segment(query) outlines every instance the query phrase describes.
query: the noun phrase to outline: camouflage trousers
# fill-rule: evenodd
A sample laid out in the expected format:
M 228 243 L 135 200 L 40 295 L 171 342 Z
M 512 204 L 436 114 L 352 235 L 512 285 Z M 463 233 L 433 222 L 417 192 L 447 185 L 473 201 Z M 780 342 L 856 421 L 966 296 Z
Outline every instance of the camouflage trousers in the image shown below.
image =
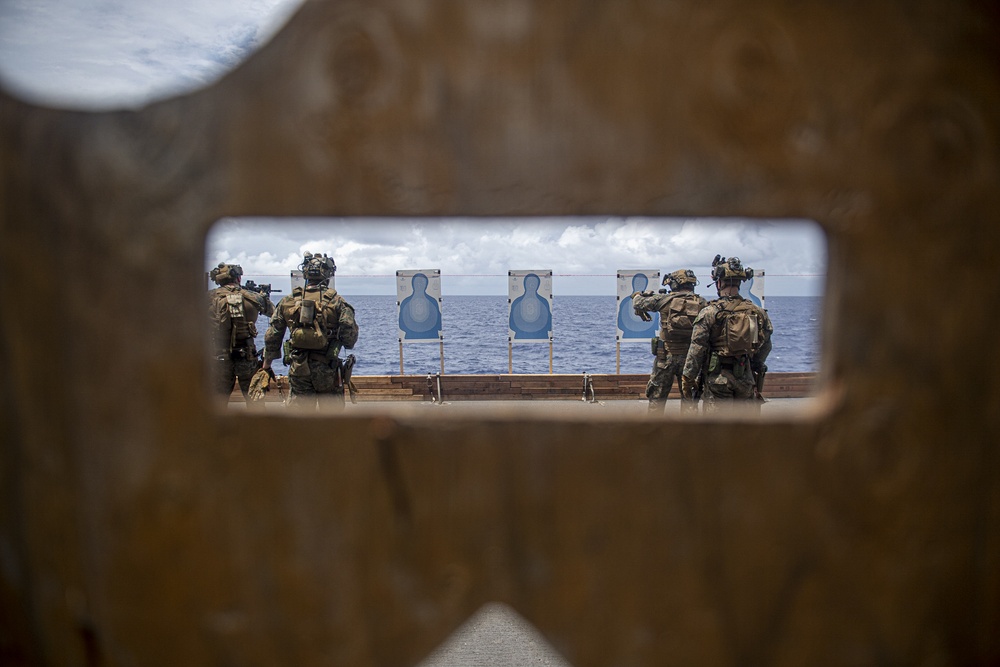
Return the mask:
M 760 404 L 755 398 L 754 392 L 755 388 L 753 375 L 748 370 L 740 377 L 735 376 L 731 368 L 723 367 L 707 375 L 705 385 L 705 413 L 740 405 L 752 411 L 759 411 Z
M 239 358 L 234 360 L 227 354 L 216 362 L 215 375 L 215 386 L 217 394 L 227 400 L 233 390 L 234 382 L 238 382 L 245 401 L 249 404 L 248 392 L 251 380 L 258 367 L 256 356 L 246 359 Z
M 670 392 L 676 382 L 680 393 L 680 380 L 686 356 L 666 354 L 662 359 L 658 356 L 654 360 L 653 367 L 646 389 L 646 396 L 649 400 L 648 408 L 649 412 L 663 412 Z M 682 398 L 682 409 L 692 407 L 695 403 Z
M 338 369 L 330 366 L 330 361 L 321 355 L 309 355 L 308 359 L 293 361 L 288 377 L 290 390 L 289 405 L 298 408 L 317 408 L 321 405 L 339 409 L 344 408 L 344 389 Z

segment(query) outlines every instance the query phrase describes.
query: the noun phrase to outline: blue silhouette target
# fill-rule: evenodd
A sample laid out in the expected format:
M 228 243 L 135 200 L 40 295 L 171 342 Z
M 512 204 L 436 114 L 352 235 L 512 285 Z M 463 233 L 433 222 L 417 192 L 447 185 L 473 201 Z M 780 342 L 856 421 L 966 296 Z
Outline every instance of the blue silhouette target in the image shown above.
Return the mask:
M 659 323 L 659 313 L 654 312 L 649 314 L 651 318 L 650 322 L 643 321 L 635 312 L 632 303 L 631 295 L 637 292 L 655 290 L 659 283 L 660 273 L 658 270 L 617 270 L 617 298 L 618 302 L 617 331 L 618 340 L 622 342 L 648 342 L 650 338 L 657 335 Z
M 509 341 L 514 342 L 549 342 L 552 337 L 551 293 L 552 271 L 512 271 L 508 271 L 509 279 Z
M 443 339 L 441 308 L 440 270 L 396 271 L 399 338 L 400 342 L 435 342 Z
M 765 270 L 755 271 L 754 275 L 749 282 L 741 283 L 741 296 L 750 300 L 756 305 L 765 310 L 765 293 L 764 289 L 765 279 Z

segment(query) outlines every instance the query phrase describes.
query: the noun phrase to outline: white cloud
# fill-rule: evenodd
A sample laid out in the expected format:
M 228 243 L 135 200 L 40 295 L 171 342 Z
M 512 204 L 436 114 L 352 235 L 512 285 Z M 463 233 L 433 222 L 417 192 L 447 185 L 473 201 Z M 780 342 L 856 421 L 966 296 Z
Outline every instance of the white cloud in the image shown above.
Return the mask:
M 59 107 L 102 109 L 135 106 L 207 85 L 247 58 L 281 26 L 302 0 L 84 0 L 6 0 L 0 3 L 0 84 L 31 101 Z
M 826 260 L 822 233 L 814 223 L 733 220 L 622 219 L 557 219 L 412 221 L 339 219 L 319 220 L 228 219 L 220 222 L 209 235 L 206 257 L 206 269 L 220 261 L 240 262 L 247 276 L 264 283 L 286 281 L 288 273 L 297 266 L 304 251 L 332 254 L 338 266 L 338 283 L 347 294 L 393 294 L 395 270 L 439 268 L 442 272 L 444 292 L 451 294 L 505 294 L 508 269 L 553 269 L 558 290 L 574 294 L 613 293 L 616 270 L 646 268 L 667 272 L 680 268 L 692 268 L 702 279 L 702 293 L 712 293 L 708 279 L 712 258 L 718 253 L 740 256 L 744 263 L 782 279 L 769 280 L 769 294 L 818 294 Z

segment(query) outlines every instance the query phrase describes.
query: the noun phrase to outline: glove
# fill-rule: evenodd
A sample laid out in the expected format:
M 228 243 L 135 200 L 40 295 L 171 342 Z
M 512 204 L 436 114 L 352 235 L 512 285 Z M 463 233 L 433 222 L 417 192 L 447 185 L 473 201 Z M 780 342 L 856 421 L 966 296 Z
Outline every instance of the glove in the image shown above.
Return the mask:
M 686 376 L 682 376 L 681 381 L 681 397 L 688 400 L 693 400 L 694 396 L 695 380 Z
M 248 394 L 251 400 L 255 402 L 263 399 L 265 394 L 269 388 L 270 380 L 273 375 L 273 371 L 262 368 L 255 373 L 251 380 Z

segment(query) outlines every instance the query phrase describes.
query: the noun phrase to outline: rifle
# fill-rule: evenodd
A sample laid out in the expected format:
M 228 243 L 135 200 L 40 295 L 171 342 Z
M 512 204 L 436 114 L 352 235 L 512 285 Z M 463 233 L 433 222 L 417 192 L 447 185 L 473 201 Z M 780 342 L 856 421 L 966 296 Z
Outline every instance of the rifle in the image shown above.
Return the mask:
M 350 399 L 353 405 L 357 403 L 356 396 L 358 390 L 351 379 L 353 368 L 357 361 L 355 355 L 350 354 L 343 360 L 337 358 L 340 373 L 343 385 L 348 391 Z
M 283 291 L 279 289 L 272 289 L 271 284 L 258 284 L 252 280 L 247 280 L 243 286 L 247 290 L 259 293 L 267 297 L 269 297 L 272 292 L 276 293 L 280 293 Z
M 711 358 L 711 352 L 710 348 L 706 348 L 700 370 L 699 375 L 697 376 L 693 394 L 693 398 L 695 401 L 700 400 L 704 396 L 706 379 L 708 372 L 708 368 Z
M 766 364 L 762 364 L 759 371 L 754 371 L 751 363 L 751 371 L 753 374 L 755 382 L 754 391 L 754 399 L 762 403 L 767 401 L 763 396 L 764 379 L 768 369 Z

